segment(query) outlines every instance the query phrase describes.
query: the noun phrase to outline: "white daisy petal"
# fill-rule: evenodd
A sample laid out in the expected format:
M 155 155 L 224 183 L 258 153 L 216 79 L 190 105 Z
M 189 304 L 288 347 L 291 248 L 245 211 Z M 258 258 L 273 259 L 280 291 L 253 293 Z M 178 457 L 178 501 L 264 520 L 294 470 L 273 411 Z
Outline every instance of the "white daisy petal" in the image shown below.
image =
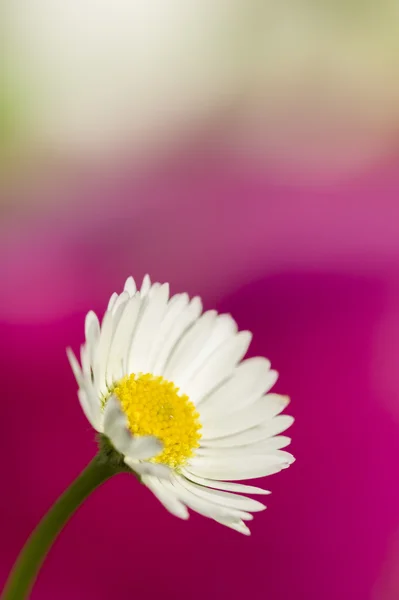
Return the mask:
M 193 493 L 209 501 L 226 507 L 249 512 L 257 512 L 265 510 L 266 506 L 259 502 L 248 497 L 224 491 L 213 489 L 196 484 L 183 477 L 178 481 L 187 489 Z
M 111 311 L 114 329 L 117 325 L 123 313 L 125 307 L 129 299 L 129 294 L 125 291 L 119 295 L 114 304 Z
M 278 415 L 272 419 L 244 431 L 222 437 L 218 437 L 212 438 L 208 436 L 206 440 L 202 438 L 201 442 L 204 446 L 221 447 L 226 447 L 241 446 L 262 441 L 273 437 L 283 432 L 293 424 L 294 418 L 288 415 Z
M 207 418 L 202 418 L 203 431 L 202 438 L 204 442 L 209 439 L 223 437 L 244 431 L 253 427 L 259 423 L 271 420 L 288 406 L 289 402 L 289 397 L 276 394 L 267 394 L 252 405 L 251 410 L 244 410 L 235 412 L 227 416 L 222 420 L 215 421 L 211 415 Z
M 90 393 L 90 390 L 86 390 L 81 387 L 78 391 L 78 397 L 83 411 L 87 419 L 94 429 L 98 432 L 102 432 L 101 416 L 99 403 L 95 395 Z
M 147 296 L 152 297 L 155 292 L 161 287 L 161 284 L 162 283 L 157 282 L 152 284 Z M 169 284 L 162 284 L 163 285 L 165 285 L 169 287 Z
M 86 316 L 85 321 L 85 333 L 86 343 L 93 345 L 97 343 L 99 339 L 100 333 L 100 324 L 97 315 L 93 311 L 89 311 Z
M 117 325 L 112 339 L 108 362 L 106 375 L 107 379 L 107 383 L 109 387 L 124 375 L 127 374 L 125 368 L 131 337 L 134 332 L 140 309 L 141 303 L 141 299 L 139 293 L 126 302 L 123 307 L 123 311 Z
M 271 493 L 270 491 L 257 487 L 249 485 L 215 480 L 208 479 L 201 477 L 197 476 L 190 472 L 187 468 L 183 468 L 182 473 L 186 478 L 200 485 L 211 488 L 233 492 L 245 493 L 249 494 L 270 495 Z
M 224 449 L 244 453 L 250 449 L 258 454 L 263 454 L 282 449 L 291 444 L 291 437 L 279 435 L 262 439 L 265 434 L 265 430 L 259 427 L 228 437 L 210 440 L 203 443 L 198 451 L 202 455 L 213 455 L 214 451 Z M 250 443 L 242 443 L 245 434 L 250 434 L 253 439 Z M 259 433 L 259 439 L 255 438 L 254 430 Z
M 155 375 L 160 374 L 155 372 L 155 367 L 158 359 L 163 349 L 167 343 L 168 338 L 171 334 L 178 318 L 182 315 L 189 303 L 189 298 L 187 294 L 177 294 L 170 299 L 166 311 L 154 340 L 148 360 L 148 370 Z
M 86 378 L 84 373 L 81 370 L 75 355 L 71 349 L 72 348 L 67 348 L 67 355 L 73 372 L 79 387 L 78 394 L 79 402 L 88 421 L 96 431 L 102 431 L 101 418 L 100 403 L 93 389 L 93 386 L 90 380 Z
M 261 442 L 259 445 L 263 450 L 265 452 L 282 449 L 288 446 L 291 442 L 291 438 L 287 436 L 278 435 L 271 438 L 269 438 Z
M 86 393 L 83 389 L 79 389 L 77 393 L 78 394 L 78 398 L 82 409 L 87 419 L 90 423 L 92 425 L 91 405 L 89 401 L 88 397 Z
M 237 338 L 241 339 L 245 332 L 236 335 L 237 327 L 235 321 L 228 315 L 217 316 L 215 311 L 207 311 L 198 321 L 182 341 L 180 346 L 172 357 L 171 364 L 167 366 L 170 371 L 170 376 L 177 385 L 183 389 L 185 393 L 190 393 L 190 387 L 194 386 L 197 379 L 202 379 L 201 373 L 211 361 L 220 364 L 225 364 L 228 359 L 228 348 L 233 349 L 237 344 Z
M 98 348 L 101 332 L 100 324 L 97 316 L 92 310 L 86 315 L 85 324 L 85 336 L 86 342 L 84 345 L 85 349 L 81 348 L 81 353 L 82 367 L 85 377 L 89 377 L 91 380 L 93 373 L 93 368 L 98 350 Z
M 235 446 L 231 447 L 213 448 L 202 446 L 196 451 L 196 456 L 212 459 L 226 459 L 233 460 L 237 457 L 250 457 L 254 455 L 262 456 L 268 454 L 262 447 L 262 442 L 257 444 L 251 444 L 237 447 Z
M 142 483 L 146 485 L 170 513 L 180 518 L 185 520 L 189 518 L 189 513 L 186 506 L 179 500 L 176 494 L 175 494 L 165 487 L 162 480 L 156 477 L 149 475 L 143 475 L 141 479 Z
M 102 322 L 100 336 L 97 347 L 94 353 L 93 364 L 93 376 L 96 388 L 99 395 L 106 394 L 107 392 L 106 377 L 106 370 L 113 330 L 113 324 L 112 315 L 110 312 L 106 312 Z
M 124 450 L 121 448 L 120 452 L 133 459 L 143 460 L 152 458 L 161 452 L 163 447 L 162 443 L 154 436 L 137 436 L 135 437 L 131 435 L 130 438 L 129 446 Z
M 275 450 L 275 451 L 269 453 L 268 456 L 274 456 L 282 459 L 287 461 L 289 465 L 293 464 L 295 461 L 295 457 L 290 453 L 286 451 L 279 450 Z
M 287 429 L 293 424 L 294 420 L 293 416 L 285 415 L 278 415 L 263 425 L 263 430 L 267 438 L 275 436 L 283 432 Z
M 202 303 L 200 297 L 194 297 L 191 301 L 176 319 L 168 335 L 164 345 L 160 350 L 155 362 L 153 373 L 156 375 L 163 375 L 166 379 L 166 366 L 170 363 L 171 357 L 178 345 L 180 341 L 190 329 L 190 328 L 200 315 L 202 310 Z
M 140 289 L 140 293 L 142 298 L 143 298 L 147 295 L 150 290 L 151 286 L 151 282 L 150 278 L 148 274 L 146 274 L 143 279 L 142 285 Z
M 259 442 L 237 446 L 212 446 L 212 441 L 207 445 L 203 444 L 196 452 L 196 455 L 206 457 L 227 457 L 227 456 L 233 460 L 234 457 L 271 454 L 287 446 L 290 442 L 290 438 L 286 438 L 285 436 L 276 436 L 276 437 L 264 440 Z
M 171 483 L 165 480 L 164 484 L 167 488 L 175 492 L 179 499 L 190 508 L 198 513 L 210 518 L 219 518 L 253 520 L 253 515 L 244 511 L 234 509 L 218 505 L 214 503 L 204 499 L 187 489 L 181 484 L 179 476 L 173 476 Z
M 82 344 L 80 350 L 80 356 L 82 368 L 82 372 L 84 377 L 86 381 L 90 381 L 91 383 L 92 377 L 92 371 L 91 373 L 92 365 L 90 353 L 90 347 L 86 344 Z
M 187 367 L 184 367 L 181 361 L 178 368 L 180 372 L 177 376 L 176 381 L 179 386 L 184 386 L 188 380 L 196 374 L 199 370 L 214 354 L 215 350 L 219 348 L 223 343 L 232 338 L 237 334 L 237 325 L 230 314 L 215 315 L 215 311 L 209 311 L 201 318 L 205 321 L 208 316 L 207 327 L 210 323 L 210 330 L 205 342 L 198 353 L 192 347 L 191 349 L 195 354 Z M 201 326 L 203 328 L 200 334 L 205 336 L 204 326 L 204 321 Z M 200 343 L 198 338 L 196 344 Z
M 195 457 L 191 460 L 188 468 L 194 474 L 207 479 L 228 480 L 241 480 L 262 477 L 274 474 L 288 467 L 290 463 L 285 459 L 274 456 L 260 456 L 254 455 L 249 461 L 247 457 L 235 458 L 234 461 L 227 459 L 215 458 Z
M 207 353 L 207 345 L 216 321 L 217 315 L 216 311 L 206 311 L 194 324 L 179 341 L 171 355 L 164 371 L 164 377 L 175 382 L 179 386 L 192 371 L 202 362 L 203 358 Z
M 212 438 L 205 440 L 201 439 L 201 448 L 238 448 L 246 446 L 250 444 L 254 444 L 268 438 L 267 429 L 264 425 L 259 425 L 257 426 L 239 433 L 219 438 Z
M 113 293 L 110 298 L 107 308 L 108 311 L 112 312 L 114 306 L 117 299 L 118 299 L 118 295 L 117 293 Z
M 217 318 L 210 342 L 211 342 L 213 349 L 212 351 L 221 345 L 225 341 L 233 336 L 237 334 L 238 330 L 237 324 L 230 314 L 220 314 Z
M 166 311 L 169 292 L 169 288 L 168 284 L 164 284 L 157 289 L 149 298 L 144 308 L 143 313 L 137 325 L 137 329 L 130 350 L 128 366 L 128 372 L 139 373 L 148 373 L 148 361 L 152 346 L 163 318 Z
M 68 359 L 74 375 L 78 385 L 82 385 L 83 379 L 83 374 L 80 366 L 78 360 L 77 360 L 75 355 L 71 348 L 68 347 L 66 350 L 67 356 Z
M 132 297 L 133 297 L 137 290 L 136 284 L 134 278 L 131 276 L 127 278 L 127 279 L 124 286 L 124 291 L 128 292 L 129 296 Z
M 184 384 L 184 391 L 195 404 L 199 403 L 203 397 L 208 394 L 225 380 L 230 377 L 237 364 L 243 357 L 247 351 L 251 340 L 252 335 L 246 331 L 241 331 L 232 338 L 226 341 L 212 353 L 210 357 L 191 379 Z
M 104 411 L 104 433 L 111 441 L 114 446 L 120 453 L 133 459 L 149 459 L 157 455 L 162 449 L 162 444 L 158 439 L 153 436 L 146 436 L 134 437 L 129 430 L 127 418 L 121 407 L 120 402 L 112 395 L 107 402 Z
M 140 461 L 136 459 L 125 457 L 124 462 L 128 466 L 139 475 L 142 477 L 148 475 L 156 477 L 163 479 L 170 480 L 171 474 L 171 470 L 168 466 L 163 464 Z
M 242 520 L 238 520 L 218 519 L 214 519 L 215 521 L 236 531 L 245 535 L 249 536 L 251 533 L 249 529 L 246 525 Z
M 278 376 L 277 372 L 270 369 L 270 362 L 266 359 L 255 357 L 243 361 L 234 371 L 230 379 L 207 396 L 204 397 L 200 403 L 201 407 L 201 414 L 203 419 L 209 417 L 215 418 L 222 417 L 227 413 L 246 408 L 271 389 L 277 380 Z

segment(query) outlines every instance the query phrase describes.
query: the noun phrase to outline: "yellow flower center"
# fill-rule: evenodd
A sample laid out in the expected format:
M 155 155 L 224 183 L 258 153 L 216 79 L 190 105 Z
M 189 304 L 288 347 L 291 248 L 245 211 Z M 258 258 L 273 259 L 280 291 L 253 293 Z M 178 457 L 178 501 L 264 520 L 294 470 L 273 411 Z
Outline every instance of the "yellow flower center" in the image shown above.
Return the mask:
M 194 450 L 199 447 L 201 425 L 199 421 L 199 414 L 187 395 L 179 395 L 179 389 L 171 382 L 166 380 L 162 377 L 149 374 L 132 374 L 118 382 L 113 391 L 120 401 L 123 409 L 127 416 L 130 430 L 135 435 L 140 436 L 149 435 L 156 436 L 164 445 L 162 452 L 151 460 L 151 462 L 162 463 L 174 468 L 184 465 L 187 460 L 194 455 Z

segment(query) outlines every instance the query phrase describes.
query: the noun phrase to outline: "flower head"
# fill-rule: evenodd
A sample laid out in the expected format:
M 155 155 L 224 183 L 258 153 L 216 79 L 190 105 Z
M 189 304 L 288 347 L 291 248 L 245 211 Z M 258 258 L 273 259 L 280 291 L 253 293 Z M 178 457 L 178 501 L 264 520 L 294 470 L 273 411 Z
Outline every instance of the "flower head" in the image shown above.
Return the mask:
M 91 424 L 107 441 L 171 513 L 183 519 L 188 518 L 188 508 L 245 534 L 250 534 L 245 521 L 253 519 L 252 513 L 265 509 L 263 504 L 242 494 L 269 494 L 267 490 L 235 482 L 269 475 L 288 467 L 294 460 L 291 454 L 281 450 L 291 442 L 288 437 L 279 435 L 293 423 L 292 417 L 280 414 L 289 402 L 287 397 L 269 392 L 278 377 L 267 359 L 258 357 L 243 360 L 252 338 L 248 331 L 240 331 L 230 315 L 209 311 L 203 313 L 200 299 L 181 294 L 169 297 L 169 284 L 152 284 L 146 275 L 139 291 L 132 277 L 128 279 L 121 295 L 113 294 L 101 323 L 92 311 L 87 314 L 85 326 L 86 343 L 81 347 L 81 366 L 69 348 L 68 356 L 79 386 L 78 395 L 82 408 Z

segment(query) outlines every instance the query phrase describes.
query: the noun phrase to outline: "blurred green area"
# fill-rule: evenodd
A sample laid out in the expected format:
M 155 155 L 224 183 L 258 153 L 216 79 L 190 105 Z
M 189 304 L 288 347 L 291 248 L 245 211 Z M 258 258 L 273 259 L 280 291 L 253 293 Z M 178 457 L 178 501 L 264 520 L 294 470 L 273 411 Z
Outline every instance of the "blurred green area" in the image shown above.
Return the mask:
M 205 115 L 213 123 L 226 119 L 227 127 L 235 127 L 236 114 L 254 115 L 255 129 L 266 140 L 270 127 L 289 127 L 293 120 L 306 122 L 320 120 L 322 127 L 336 119 L 346 127 L 348 123 L 340 117 L 358 112 L 359 128 L 380 132 L 399 130 L 399 0 L 237 0 L 221 1 L 192 0 L 189 9 L 177 0 L 153 0 L 151 12 L 147 7 L 121 0 L 108 3 L 94 0 L 69 0 L 65 4 L 51 0 L 0 0 L 0 170 L 6 171 L 29 150 L 29 161 L 39 153 L 39 145 L 49 155 L 85 151 L 95 153 L 99 147 L 117 145 L 122 138 L 140 151 L 148 139 L 165 133 L 172 141 L 189 122 Z
M 2 158 L 5 159 L 15 151 L 18 143 L 18 139 L 23 130 L 22 117 L 23 112 L 21 98 L 17 92 L 16 85 L 13 84 L 13 78 L 9 71 L 4 70 L 0 70 L 0 150 Z

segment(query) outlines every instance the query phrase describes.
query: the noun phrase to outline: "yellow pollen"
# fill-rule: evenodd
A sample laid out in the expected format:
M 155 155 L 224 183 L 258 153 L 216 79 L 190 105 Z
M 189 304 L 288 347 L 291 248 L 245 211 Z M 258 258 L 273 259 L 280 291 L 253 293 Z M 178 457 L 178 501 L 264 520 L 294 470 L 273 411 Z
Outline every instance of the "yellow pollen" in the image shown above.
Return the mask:
M 149 374 L 132 374 L 119 381 L 113 389 L 113 393 L 117 396 L 128 419 L 130 431 L 137 436 L 151 435 L 157 437 L 164 445 L 162 452 L 151 460 L 151 462 L 162 463 L 174 468 L 183 466 L 190 457 L 194 456 L 194 450 L 199 447 L 201 425 L 199 421 L 199 414 L 187 395 L 179 395 L 179 389 L 171 382 L 166 380 L 162 377 Z

